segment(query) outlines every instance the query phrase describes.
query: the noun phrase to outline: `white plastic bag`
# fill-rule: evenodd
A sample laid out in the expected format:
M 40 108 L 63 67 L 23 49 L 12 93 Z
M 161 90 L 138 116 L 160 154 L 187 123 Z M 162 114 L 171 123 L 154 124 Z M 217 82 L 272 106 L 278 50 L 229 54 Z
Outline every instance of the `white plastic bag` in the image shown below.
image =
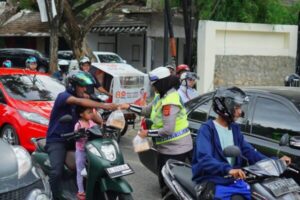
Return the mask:
M 139 152 L 141 152 L 149 150 L 151 146 L 149 140 L 147 138 L 143 138 L 138 135 L 137 134 L 133 140 L 133 143 L 134 151 L 138 153 Z
M 124 129 L 125 125 L 125 120 L 123 112 L 120 110 L 115 110 L 117 111 L 113 111 L 109 116 L 106 123 L 107 126 L 110 126 L 121 129 Z

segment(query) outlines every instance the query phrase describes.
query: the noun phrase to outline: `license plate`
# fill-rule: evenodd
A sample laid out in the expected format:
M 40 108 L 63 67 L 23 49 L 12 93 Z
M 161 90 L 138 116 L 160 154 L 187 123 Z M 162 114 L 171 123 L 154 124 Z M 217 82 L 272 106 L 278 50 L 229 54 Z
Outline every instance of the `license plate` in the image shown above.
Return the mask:
M 300 191 L 300 186 L 291 178 L 287 178 L 289 179 L 278 179 L 267 183 L 263 183 L 264 186 L 270 190 L 275 197 L 278 197 L 288 193 L 295 192 L 296 192 Z
M 105 169 L 106 172 L 110 178 L 115 178 L 127 175 L 132 174 L 134 173 L 133 169 L 128 165 L 130 164 L 122 164 L 124 165 L 120 165 L 108 168 Z

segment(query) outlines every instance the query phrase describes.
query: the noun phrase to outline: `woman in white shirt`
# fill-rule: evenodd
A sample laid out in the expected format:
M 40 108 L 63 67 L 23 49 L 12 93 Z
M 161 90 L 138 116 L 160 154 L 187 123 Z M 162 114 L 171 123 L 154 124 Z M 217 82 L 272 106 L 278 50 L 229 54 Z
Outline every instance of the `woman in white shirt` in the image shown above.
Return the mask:
M 199 78 L 196 73 L 192 72 L 185 72 L 180 75 L 181 85 L 179 89 L 178 90 L 180 96 L 183 102 L 184 103 L 185 103 L 190 100 L 198 96 L 199 96 L 199 94 L 195 88 L 194 90 L 195 83 L 196 85 L 196 80 L 200 79 Z

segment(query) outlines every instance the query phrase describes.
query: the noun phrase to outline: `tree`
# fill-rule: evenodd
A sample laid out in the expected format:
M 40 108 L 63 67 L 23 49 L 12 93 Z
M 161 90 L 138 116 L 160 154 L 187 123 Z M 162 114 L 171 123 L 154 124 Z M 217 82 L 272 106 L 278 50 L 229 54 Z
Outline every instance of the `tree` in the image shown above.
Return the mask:
M 204 20 L 226 21 L 239 22 L 259 23 L 278 24 L 297 24 L 297 20 L 298 12 L 300 8 L 300 3 L 288 5 L 283 4 L 283 1 L 279 0 L 220 0 L 195 0 L 195 4 L 197 12 L 196 18 Z
M 63 13 L 64 11 L 63 23 L 61 27 L 61 32 L 63 36 L 73 51 L 74 54 L 77 60 L 84 55 L 92 56 L 91 51 L 88 46 L 86 40 L 86 36 L 94 24 L 98 21 L 102 19 L 116 8 L 128 3 L 133 3 L 137 1 L 133 0 L 104 0 L 100 1 L 94 0 L 78 1 L 73 1 L 63 0 L 63 8 L 64 6 Z M 89 12 L 83 12 L 89 9 Z
M 49 27 L 50 33 L 50 66 L 49 70 L 51 74 L 57 70 L 58 57 L 57 53 L 58 49 L 59 33 L 59 28 L 62 16 L 63 11 L 63 7 L 62 2 L 63 1 L 57 0 L 54 1 L 55 5 L 52 5 L 53 1 L 49 0 L 46 0 L 45 2 L 47 13 Z M 57 15 L 53 16 L 52 7 L 53 6 L 55 6 L 57 13 Z

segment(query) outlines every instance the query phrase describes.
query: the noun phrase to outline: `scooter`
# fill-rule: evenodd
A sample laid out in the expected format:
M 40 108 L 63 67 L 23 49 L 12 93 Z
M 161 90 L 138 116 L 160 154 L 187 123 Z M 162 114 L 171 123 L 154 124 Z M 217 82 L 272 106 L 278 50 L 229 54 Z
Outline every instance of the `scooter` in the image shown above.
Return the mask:
M 255 200 L 299 200 L 300 198 L 299 191 L 300 193 L 300 187 L 293 178 L 287 178 L 281 175 L 286 171 L 290 171 L 295 173 L 299 173 L 299 171 L 285 164 L 282 160 L 265 159 L 258 162 L 253 165 L 244 167 L 243 169 L 246 173 L 246 177 L 245 181 L 251 186 L 251 198 Z M 192 181 L 192 173 L 191 166 L 186 163 L 174 160 L 168 160 L 162 170 L 162 174 L 165 182 L 170 191 L 164 196 L 164 200 L 170 199 L 189 200 L 199 199 L 199 191 L 195 188 L 199 189 L 199 185 Z M 236 157 L 241 156 L 241 150 L 236 146 L 230 146 L 225 148 L 223 152 L 226 157 Z M 282 141 L 287 139 L 283 137 L 281 140 L 280 145 L 286 145 Z M 223 178 L 233 178 L 230 176 L 226 176 Z
M 124 163 L 124 159 L 117 143 L 110 135 L 116 130 L 114 128 L 106 127 L 102 129 L 97 126 L 86 129 L 79 129 L 78 131 L 61 135 L 69 141 L 75 140 L 84 137 L 88 137 L 88 141 L 85 146 L 87 158 L 86 170 L 83 170 L 82 175 L 86 173 L 85 185 L 86 197 L 87 200 L 93 200 L 100 199 L 113 200 L 117 199 L 122 200 L 131 200 L 133 199 L 131 194 L 133 190 L 127 181 L 122 178 L 123 176 L 135 173 L 129 165 Z M 63 181 L 61 190 L 62 192 L 61 196 L 66 199 L 76 199 L 77 188 L 76 183 L 76 176 L 75 151 L 68 151 L 66 156 Z M 31 138 L 36 147 L 36 151 L 32 153 L 32 161 L 35 166 L 44 172 L 44 176 L 41 177 L 44 181 L 48 181 L 48 177 L 51 169 L 49 158 L 47 153 L 45 150 L 45 138 Z M 65 115 L 59 121 L 62 123 L 70 122 L 73 118 L 69 115 Z

